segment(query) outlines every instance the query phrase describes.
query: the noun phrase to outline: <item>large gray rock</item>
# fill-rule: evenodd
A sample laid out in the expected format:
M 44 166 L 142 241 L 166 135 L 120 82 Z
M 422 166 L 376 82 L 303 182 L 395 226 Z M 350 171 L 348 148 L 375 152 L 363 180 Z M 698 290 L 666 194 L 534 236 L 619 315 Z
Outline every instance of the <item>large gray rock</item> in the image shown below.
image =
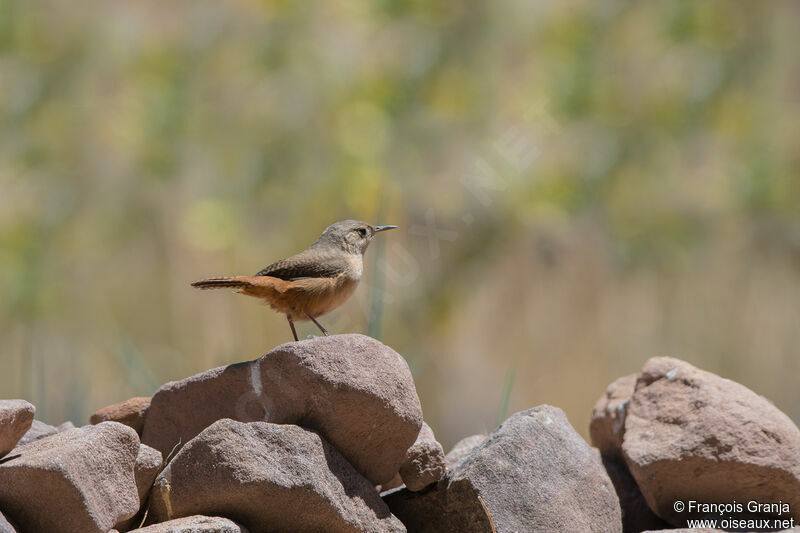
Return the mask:
M 787 502 L 793 518 L 800 519 L 800 431 L 790 419 L 767 400 L 739 384 L 698 369 L 683 361 L 665 357 L 649 359 L 642 369 L 628 407 L 622 448 L 626 463 L 649 505 L 659 516 L 676 526 L 685 526 L 687 519 L 703 515 L 674 511 L 674 501 L 726 502 L 755 500 L 759 502 Z
M 16 446 L 19 441 L 30 428 L 33 421 L 35 410 L 34 406 L 25 400 L 0 400 L 0 457 L 4 456 Z
M 133 530 L 129 533 L 249 533 L 246 528 L 228 519 L 219 517 L 211 517 L 199 515 L 176 519 Z
M 413 491 L 418 491 L 429 485 L 438 481 L 442 478 L 446 471 L 445 456 L 442 446 L 436 439 L 432 430 L 424 421 L 423 425 L 415 442 L 407 452 L 405 460 L 399 470 L 400 477 L 407 488 Z
M 280 425 L 261 422 L 245 423 L 224 419 L 213 424 L 184 446 L 157 477 L 151 493 L 150 517 L 156 521 L 200 514 L 233 518 L 244 525 L 253 533 L 326 531 L 331 533 L 342 532 L 400 532 L 406 530 L 381 500 L 372 484 L 358 473 L 337 450 L 318 434 L 293 425 Z
M 550 406 L 541 406 L 514 414 L 470 453 L 435 486 L 416 493 L 401 488 L 383 496 L 395 515 L 402 520 L 410 532 L 460 533 L 465 532 L 509 533 L 523 531 L 577 531 L 611 533 L 622 531 L 620 507 L 613 487 L 597 454 L 574 430 L 561 410 Z
M 227 418 L 243 421 L 265 421 L 284 424 L 297 424 L 315 429 L 341 452 L 355 468 L 376 485 L 387 482 L 398 472 L 408 449 L 415 441 L 422 425 L 422 412 L 407 362 L 392 349 L 369 337 L 352 334 L 317 338 L 281 345 L 258 360 L 217 368 L 180 381 L 163 385 L 154 396 L 145 420 L 142 441 L 168 455 L 175 445 L 179 448 L 216 420 Z
M 611 383 L 607 388 L 604 395 L 596 402 L 590 423 L 590 438 L 592 445 L 599 449 L 604 456 L 617 459 L 621 457 L 621 449 L 624 435 L 627 407 L 635 387 L 638 374 L 632 374 L 618 379 Z
M 69 430 L 16 448 L 13 457 L 0 464 L 0 509 L 19 526 L 22 531 L 42 533 L 71 531 L 85 533 L 105 533 L 116 523 L 133 515 L 140 506 L 134 476 L 134 466 L 139 447 L 139 438 L 132 429 L 114 422 L 107 422 L 96 426 Z

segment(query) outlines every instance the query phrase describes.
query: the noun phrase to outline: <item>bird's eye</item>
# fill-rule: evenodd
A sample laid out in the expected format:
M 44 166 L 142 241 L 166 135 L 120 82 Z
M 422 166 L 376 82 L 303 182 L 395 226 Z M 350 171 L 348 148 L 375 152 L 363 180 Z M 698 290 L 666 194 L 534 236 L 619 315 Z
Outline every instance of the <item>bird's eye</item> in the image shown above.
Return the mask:
M 364 238 L 365 236 L 366 238 L 367 232 L 366 228 L 360 227 L 362 228 L 357 228 L 357 230 L 356 230 L 360 236 L 360 237 Z

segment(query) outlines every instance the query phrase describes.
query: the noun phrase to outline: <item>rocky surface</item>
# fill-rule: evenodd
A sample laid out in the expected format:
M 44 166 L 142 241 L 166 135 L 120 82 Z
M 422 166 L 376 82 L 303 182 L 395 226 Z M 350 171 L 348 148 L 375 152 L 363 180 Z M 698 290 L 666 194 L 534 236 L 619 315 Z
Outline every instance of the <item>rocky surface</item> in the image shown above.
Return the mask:
M 139 500 L 139 507 L 140 511 L 132 517 L 117 524 L 116 527 L 119 531 L 127 531 L 138 525 L 142 522 L 143 517 L 150 491 L 156 476 L 162 467 L 162 455 L 159 451 L 141 443 L 134 467 L 134 477 Z
M 636 385 L 638 374 L 631 374 L 616 380 L 608 386 L 603 397 L 598 400 L 594 407 L 590 424 L 590 437 L 592 445 L 599 449 L 604 456 L 614 458 L 621 457 L 627 407 Z
M 139 438 L 132 429 L 117 423 L 107 422 L 96 426 L 69 430 L 16 448 L 14 455 L 0 464 L 0 509 L 24 531 L 42 533 L 72 531 L 84 533 L 105 533 L 116 523 L 133 515 L 140 506 L 134 476 L 134 467 L 139 448 Z
M 445 457 L 447 470 L 451 470 L 477 446 L 485 440 L 486 435 L 482 434 L 476 434 L 464 438 L 457 442 Z
M 622 457 L 622 446 L 627 408 L 635 388 L 638 374 L 632 374 L 618 379 L 610 384 L 603 395 L 595 404 L 590 423 L 590 434 L 591 444 L 597 448 L 601 454 L 603 463 L 618 495 L 622 513 L 624 533 L 637 533 L 644 530 L 670 527 L 670 524 L 659 517 L 651 510 Z
M 407 450 L 414 443 L 422 425 L 422 411 L 408 366 L 404 359 L 392 349 L 371 338 L 360 335 L 335 335 L 281 345 L 258 360 L 217 368 L 183 380 L 164 385 L 154 395 L 145 421 L 142 440 L 167 455 L 175 446 L 180 447 L 218 419 L 227 418 L 242 421 L 265 421 L 284 424 L 296 423 L 316 430 L 342 453 L 355 468 L 376 485 L 390 481 L 404 462 Z
M 35 409 L 33 405 L 24 400 L 0 400 L 0 457 L 4 456 L 14 448 L 20 440 L 30 428 L 34 418 Z
M 149 492 L 155 478 L 162 465 L 162 454 L 157 450 L 141 443 L 135 463 L 134 471 L 135 477 L 135 482 L 140 501 L 144 501 Z
M 427 486 L 440 480 L 446 472 L 445 457 L 442 445 L 437 441 L 431 428 L 423 421 L 423 425 L 415 442 L 407 451 L 405 460 L 399 470 L 400 477 L 407 488 L 412 491 L 419 491 Z
M 228 519 L 219 517 L 211 517 L 199 515 L 176 519 L 133 530 L 129 533 L 249 533 L 246 528 Z
M 22 437 L 17 444 L 18 447 L 58 433 L 58 429 L 55 427 L 40 421 L 34 419 L 29 430 Z
M 395 532 L 406 531 L 381 500 L 372 484 L 357 472 L 337 450 L 316 433 L 293 425 L 258 422 L 245 423 L 224 419 L 210 426 L 184 446 L 157 477 L 151 495 L 150 512 L 153 520 L 160 521 L 197 514 L 232 517 L 244 525 L 253 533 L 284 531 L 369 532 Z
M 66 421 L 60 424 L 55 428 L 57 433 L 58 433 L 72 429 L 75 429 L 76 426 L 70 421 Z
M 55 428 L 33 418 L 33 406 L 23 401 L 0 401 L 0 491 L 0 533 L 123 533 L 127 531 L 203 533 L 305 531 L 358 532 L 515 533 L 525 531 L 587 531 L 637 533 L 644 531 L 713 531 L 668 529 L 685 525 L 688 518 L 719 518 L 719 513 L 675 513 L 674 502 L 787 502 L 781 518 L 798 520 L 800 505 L 800 429 L 767 400 L 740 385 L 671 358 L 650 359 L 640 373 L 613 381 L 595 405 L 589 430 L 594 449 L 581 439 L 558 408 L 542 406 L 513 415 L 488 436 L 476 435 L 460 440 L 446 456 L 429 427 L 422 422 L 422 412 L 406 361 L 388 347 L 361 335 L 340 335 L 281 345 L 258 360 L 214 369 L 161 387 L 152 399 L 135 398 L 98 410 L 89 426 L 76 428 L 68 421 Z M 734 518 L 766 518 L 767 511 L 732 514 Z
M 146 414 L 151 402 L 151 397 L 134 397 L 124 401 L 110 405 L 96 411 L 90 418 L 90 423 L 94 425 L 106 421 L 115 421 L 126 425 L 132 428 L 141 436 Z
M 402 479 L 399 472 L 388 482 L 377 486 L 376 490 L 380 493 L 397 488 L 405 486 Z
M 800 519 L 800 431 L 791 420 L 767 400 L 741 385 L 697 368 L 677 359 L 659 357 L 648 360 L 640 373 L 628 406 L 622 448 L 625 461 L 651 509 L 667 521 L 677 526 L 685 526 L 689 513 L 677 513 L 673 508 L 674 501 L 726 502 L 755 500 L 761 502 L 787 502 L 795 519 Z
M 400 518 L 411 532 L 454 532 L 579 531 L 611 533 L 622 531 L 620 507 L 613 486 L 597 454 L 574 430 L 561 410 L 550 406 L 540 406 L 511 416 L 471 452 L 436 485 L 418 493 L 400 488 L 383 496 L 393 513 Z

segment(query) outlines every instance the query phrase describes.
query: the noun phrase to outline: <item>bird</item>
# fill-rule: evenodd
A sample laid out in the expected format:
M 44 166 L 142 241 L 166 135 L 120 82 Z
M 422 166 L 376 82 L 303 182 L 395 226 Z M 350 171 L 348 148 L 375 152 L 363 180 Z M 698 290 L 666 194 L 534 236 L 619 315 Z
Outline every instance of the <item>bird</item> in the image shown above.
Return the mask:
M 356 289 L 363 272 L 363 256 L 369 244 L 377 233 L 398 228 L 393 225 L 372 225 L 358 220 L 344 220 L 328 226 L 314 243 L 304 251 L 273 263 L 251 276 L 232 276 L 207 278 L 191 283 L 193 287 L 204 290 L 209 289 L 231 288 L 242 294 L 262 299 L 274 310 L 285 315 L 288 321 L 295 341 L 299 341 L 295 327 L 295 322 L 311 320 L 326 337 L 330 335 L 317 318 L 337 308 L 347 301 Z

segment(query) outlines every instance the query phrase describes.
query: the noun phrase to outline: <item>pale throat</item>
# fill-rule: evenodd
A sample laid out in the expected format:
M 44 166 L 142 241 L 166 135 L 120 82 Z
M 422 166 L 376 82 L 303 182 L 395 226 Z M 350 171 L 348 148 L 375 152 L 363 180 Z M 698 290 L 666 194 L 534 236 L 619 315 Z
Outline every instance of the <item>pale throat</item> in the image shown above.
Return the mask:
M 359 281 L 361 279 L 363 271 L 363 257 L 361 253 L 357 253 L 353 254 L 352 253 L 347 255 L 347 260 L 351 267 L 347 273 L 347 277 L 355 281 Z

